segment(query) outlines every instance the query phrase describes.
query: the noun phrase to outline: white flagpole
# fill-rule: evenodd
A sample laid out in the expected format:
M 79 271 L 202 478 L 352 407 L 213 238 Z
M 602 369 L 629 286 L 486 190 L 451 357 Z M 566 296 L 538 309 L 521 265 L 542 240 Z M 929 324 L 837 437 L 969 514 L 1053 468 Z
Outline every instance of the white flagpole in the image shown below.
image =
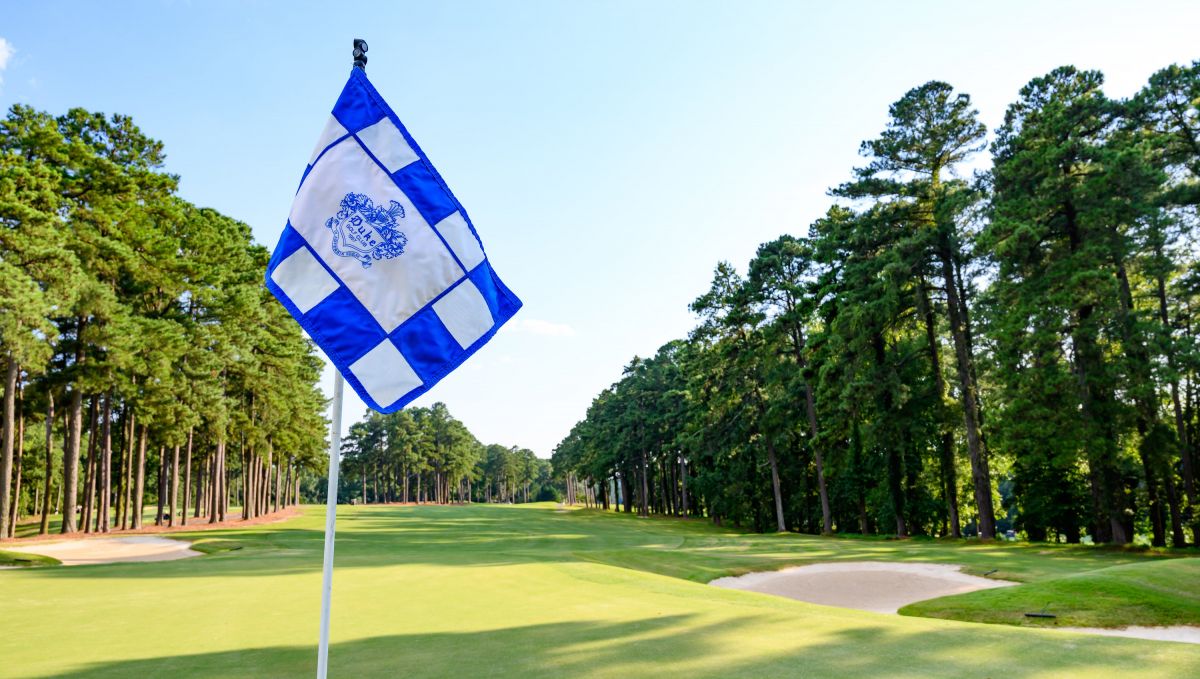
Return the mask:
M 317 679 L 327 679 L 332 577 L 340 455 L 340 440 L 344 378 L 335 365 L 334 392 L 332 403 L 326 519 L 324 550 L 321 618 L 320 624 Z M 365 71 L 367 44 L 363 39 L 354 39 L 353 46 L 354 67 Z
M 335 365 L 334 392 L 332 403 L 326 521 L 325 529 L 322 598 L 317 679 L 326 679 L 328 666 L 328 652 L 330 617 L 332 575 L 339 467 L 343 390 L 343 377 Z

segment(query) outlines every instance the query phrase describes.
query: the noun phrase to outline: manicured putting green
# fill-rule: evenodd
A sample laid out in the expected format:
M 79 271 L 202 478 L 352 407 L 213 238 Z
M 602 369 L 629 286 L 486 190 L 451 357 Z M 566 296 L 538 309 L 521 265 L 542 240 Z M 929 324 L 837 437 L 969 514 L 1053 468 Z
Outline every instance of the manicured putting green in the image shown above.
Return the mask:
M 1095 550 L 734 534 L 697 522 L 649 520 L 540 506 L 340 507 L 334 596 L 331 677 L 737 677 L 760 676 L 869 677 L 991 676 L 1016 677 L 1172 677 L 1200 675 L 1200 646 L 1114 638 L 842 610 L 700 584 L 718 575 L 834 559 L 958 562 L 977 575 L 997 567 L 1005 578 L 1040 582 L 1126 563 L 1157 564 L 1143 555 Z M 314 674 L 319 601 L 323 509 L 314 507 L 294 521 L 195 534 L 209 555 L 173 562 L 0 571 L 0 677 L 302 677 Z

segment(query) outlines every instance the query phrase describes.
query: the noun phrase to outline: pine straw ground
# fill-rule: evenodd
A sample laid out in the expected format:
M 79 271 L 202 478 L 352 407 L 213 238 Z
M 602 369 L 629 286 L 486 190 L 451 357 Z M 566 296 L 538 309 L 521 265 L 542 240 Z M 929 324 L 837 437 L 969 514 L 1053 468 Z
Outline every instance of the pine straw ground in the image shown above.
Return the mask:
M 1090 623 L 1121 624 L 1117 617 L 1139 611 L 1140 619 L 1200 624 L 1200 559 L 1166 558 L 1168 554 L 1088 548 L 741 534 L 696 521 L 636 518 L 591 511 L 560 512 L 552 505 L 339 508 L 330 676 L 643 677 L 1043 677 L 1200 677 L 1200 646 L 1115 638 L 829 608 L 701 584 L 719 576 L 829 560 L 900 560 L 964 564 L 967 571 L 1031 584 L 940 599 L 930 613 L 951 617 L 1025 623 L 1021 611 L 1032 605 L 1069 614 L 1058 622 L 1073 625 L 1076 610 Z M 290 521 L 171 535 L 196 539 L 209 555 L 175 562 L 0 570 L 0 677 L 292 677 L 313 675 L 320 595 L 323 507 L 310 507 Z M 984 594 L 1000 597 L 984 603 L 970 598 Z M 1089 598 L 1106 601 L 1089 610 Z

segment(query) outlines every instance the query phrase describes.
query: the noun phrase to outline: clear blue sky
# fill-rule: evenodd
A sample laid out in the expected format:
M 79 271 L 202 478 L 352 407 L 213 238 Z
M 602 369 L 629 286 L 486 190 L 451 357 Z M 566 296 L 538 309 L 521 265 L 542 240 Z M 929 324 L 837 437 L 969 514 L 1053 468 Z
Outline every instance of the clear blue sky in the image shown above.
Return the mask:
M 800 235 L 829 205 L 826 189 L 848 178 L 860 143 L 883 129 L 888 105 L 913 86 L 939 78 L 972 95 L 985 122 L 993 129 L 1024 82 L 1064 63 L 1104 71 L 1111 96 L 1128 96 L 1161 66 L 1200 58 L 1200 3 L 1064 2 L 961 3 L 649 2 L 342 2 L 37 2 L 2 0 L 0 9 L 0 106 L 21 102 L 56 113 L 73 106 L 130 114 L 144 130 L 166 143 L 169 170 L 182 176 L 183 197 L 248 222 L 259 241 L 273 247 L 304 165 L 349 70 L 351 38 L 364 37 L 370 44 L 368 73 L 468 209 L 500 274 L 526 305 L 486 348 L 415 404 L 443 401 L 484 441 L 526 446 L 547 457 L 600 389 L 617 380 L 629 359 L 685 334 L 694 324 L 686 305 L 706 288 L 714 265 L 724 258 L 743 268 L 759 244 L 786 232 Z M 347 425 L 366 411 L 348 390 Z

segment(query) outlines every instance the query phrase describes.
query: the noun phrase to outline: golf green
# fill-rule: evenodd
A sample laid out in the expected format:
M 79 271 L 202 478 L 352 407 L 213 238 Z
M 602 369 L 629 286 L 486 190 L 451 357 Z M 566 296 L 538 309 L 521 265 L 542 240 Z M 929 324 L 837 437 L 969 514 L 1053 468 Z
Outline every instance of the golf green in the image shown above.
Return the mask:
M 332 677 L 748 677 L 771 676 L 856 677 L 1175 677 L 1200 675 L 1200 646 L 1105 637 L 917 617 L 881 615 L 819 606 L 701 584 L 714 577 L 816 561 L 880 559 L 964 564 L 967 572 L 1037 583 L 1127 564 L 1186 563 L 1134 553 L 1099 549 L 739 534 L 696 521 L 646 520 L 597 512 L 558 510 L 552 505 L 478 506 L 463 507 L 339 507 L 330 664 Z M 320 592 L 323 507 L 308 507 L 302 517 L 280 523 L 188 534 L 207 555 L 176 562 L 0 570 L 0 677 L 302 677 L 314 674 Z

